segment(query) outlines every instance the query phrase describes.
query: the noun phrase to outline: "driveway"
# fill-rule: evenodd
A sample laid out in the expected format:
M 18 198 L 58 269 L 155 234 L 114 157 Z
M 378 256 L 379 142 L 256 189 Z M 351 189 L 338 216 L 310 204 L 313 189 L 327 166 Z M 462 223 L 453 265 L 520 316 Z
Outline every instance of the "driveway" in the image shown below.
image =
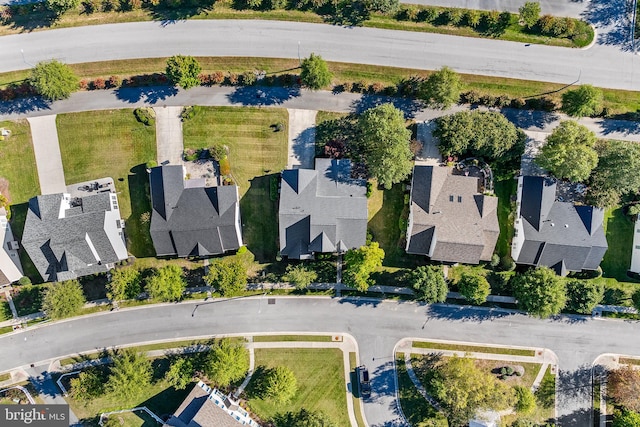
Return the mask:
M 27 119 L 30 125 L 33 144 L 40 186 L 41 194 L 53 194 L 66 192 L 66 186 L 56 124 L 56 115 L 46 115 L 48 116 L 32 117 Z
M 183 144 L 183 137 L 182 122 L 180 116 L 183 107 L 179 106 L 163 106 L 154 108 L 156 115 L 156 131 L 157 157 L 158 165 L 167 162 L 173 165 L 178 165 L 182 164 Z
M 288 157 L 287 168 L 291 169 L 295 168 L 314 169 L 315 145 L 315 122 L 317 110 L 291 109 L 287 109 L 289 117 L 288 136 Z

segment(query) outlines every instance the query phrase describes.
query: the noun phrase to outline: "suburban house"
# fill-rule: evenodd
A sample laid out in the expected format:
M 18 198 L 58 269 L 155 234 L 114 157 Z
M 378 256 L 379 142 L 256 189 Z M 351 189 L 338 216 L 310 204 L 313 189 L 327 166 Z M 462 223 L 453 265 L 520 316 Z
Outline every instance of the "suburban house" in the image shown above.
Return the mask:
M 497 215 L 497 197 L 489 196 L 480 193 L 479 181 L 477 177 L 453 174 L 451 168 L 442 166 L 415 165 L 413 172 L 411 191 L 406 250 L 408 253 L 428 256 L 431 260 L 443 262 L 477 264 L 481 261 L 488 261 L 492 257 L 499 233 L 499 227 Z
M 514 236 L 512 244 L 512 257 L 516 263 L 534 266 L 548 266 L 555 270 L 557 274 L 564 276 L 570 271 L 597 270 L 608 247 L 603 227 L 604 209 L 583 205 L 577 206 L 572 203 L 556 201 L 556 182 L 553 178 L 538 176 L 522 176 L 518 179 L 517 200 L 517 207 Z
M 239 425 L 254 426 L 259 426 L 254 420 L 250 418 L 248 412 L 241 407 L 229 396 L 222 394 L 219 390 L 210 388 L 201 381 L 195 386 L 176 411 L 166 422 L 163 427 L 238 427 Z
M 366 244 L 367 214 L 366 181 L 351 177 L 351 160 L 318 158 L 315 162 L 315 169 L 289 169 L 282 172 L 279 213 L 280 254 L 291 259 L 312 259 L 315 253 L 341 253 L 353 248 L 357 248 Z
M 113 268 L 113 264 L 128 257 L 123 229 L 124 225 L 120 213 L 116 194 L 109 191 L 82 197 L 72 197 L 67 193 L 62 193 L 38 196 L 30 199 L 22 240 L 22 244 L 44 281 L 62 281 L 106 271 Z
M 238 187 L 234 185 L 205 187 L 205 179 L 186 179 L 184 167 L 180 165 L 166 165 L 152 168 L 150 172 L 150 188 L 152 208 L 150 231 L 157 256 L 202 257 L 220 254 L 229 251 L 238 249 L 243 245 L 241 233 L 241 224 Z
M 632 253 L 630 271 L 637 273 L 640 273 L 640 214 L 635 222 L 634 228 L 633 241 Z
M 17 241 L 15 240 L 9 223 L 7 219 L 6 211 L 4 207 L 0 207 L 0 242 L 2 242 L 2 247 L 0 251 L 0 286 L 12 283 L 18 280 L 24 275 L 18 253 L 19 246 Z

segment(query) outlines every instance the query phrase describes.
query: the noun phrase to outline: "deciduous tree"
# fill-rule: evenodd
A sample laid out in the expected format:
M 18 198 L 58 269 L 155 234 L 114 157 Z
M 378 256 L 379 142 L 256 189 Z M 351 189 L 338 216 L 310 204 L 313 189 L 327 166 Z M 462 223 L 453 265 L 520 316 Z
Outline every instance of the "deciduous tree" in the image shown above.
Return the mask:
M 289 368 L 282 366 L 278 366 L 278 367 L 271 369 L 266 373 L 265 384 L 265 397 L 272 399 L 279 404 L 281 404 L 289 402 L 297 392 L 297 380 L 293 372 Z
M 194 375 L 194 370 L 193 365 L 190 360 L 183 357 L 179 357 L 172 362 L 164 377 L 168 384 L 178 390 L 182 390 L 186 388 L 193 379 Z
M 292 283 L 296 288 L 301 290 L 306 288 L 313 282 L 317 279 L 317 273 L 309 268 L 302 264 L 293 265 L 289 264 L 286 268 L 285 274 L 283 277 L 284 281 Z
M 564 307 L 566 303 L 566 291 L 564 282 L 554 271 L 547 267 L 538 267 L 540 268 L 531 269 L 523 274 L 515 276 L 512 280 L 512 284 L 514 295 L 518 301 L 519 307 L 528 312 L 543 318 L 559 313 Z
M 604 294 L 604 288 L 603 284 L 598 282 L 575 279 L 567 280 L 566 286 L 567 290 L 567 308 L 578 313 L 587 314 L 591 314 L 596 305 L 602 301 Z
M 300 78 L 303 84 L 311 89 L 316 90 L 323 88 L 331 83 L 332 75 L 328 68 L 327 62 L 323 60 L 321 56 L 311 53 L 309 57 L 304 59 L 301 64 L 301 71 Z
M 360 291 L 365 292 L 371 284 L 370 276 L 375 270 L 381 266 L 384 258 L 384 250 L 380 248 L 378 242 L 371 242 L 369 245 L 363 246 L 358 249 L 351 249 L 345 254 L 344 259 L 345 265 L 343 275 L 343 280 L 345 284 L 356 287 Z
M 53 319 L 59 319 L 73 316 L 78 314 L 86 302 L 81 285 L 77 280 L 70 280 L 51 284 L 45 291 L 42 305 L 42 309 L 49 318 Z
M 141 275 L 139 270 L 135 268 L 123 268 L 111 271 L 111 279 L 107 286 L 107 297 L 113 301 L 119 301 L 136 298 L 141 293 Z
M 275 422 L 277 427 L 338 427 L 327 414 L 321 411 L 309 411 L 303 408 L 296 412 L 288 412 L 285 414 L 280 414 L 275 417 Z
M 217 260 L 210 264 L 209 271 L 204 279 L 207 284 L 216 288 L 224 296 L 231 296 L 236 295 L 245 289 L 247 284 L 247 271 L 244 265 L 238 260 Z
M 640 168 L 640 144 L 623 141 L 609 140 L 596 143 L 596 149 L 599 155 L 598 165 L 593 171 L 588 196 L 588 202 L 594 202 L 598 206 L 607 207 L 616 203 L 621 195 L 640 190 L 640 176 L 637 172 Z
M 392 185 L 405 179 L 411 172 L 413 165 L 412 160 L 413 156 L 410 149 L 410 143 L 411 133 L 406 127 L 404 116 L 402 111 L 396 108 L 391 104 L 384 104 L 365 111 L 360 117 L 358 123 L 362 153 L 370 172 L 385 189 L 390 189 Z
M 78 87 L 78 78 L 67 65 L 55 60 L 39 62 L 32 70 L 29 79 L 30 84 L 35 88 L 36 92 L 48 100 L 54 101 L 68 98 Z
M 98 368 L 91 367 L 82 371 L 77 377 L 70 380 L 70 389 L 69 394 L 75 399 L 84 402 L 86 402 L 104 394 L 105 385 L 104 384 L 105 380 L 104 375 L 100 372 Z
M 435 266 L 420 266 L 413 270 L 407 274 L 407 282 L 415 291 L 418 299 L 430 303 L 444 302 L 447 296 L 448 290 L 447 284 L 445 280 L 442 267 L 433 265 Z
M 463 273 L 457 284 L 461 294 L 469 301 L 473 304 L 480 305 L 484 303 L 490 293 L 490 284 L 484 276 L 477 274 Z
M 640 371 L 628 365 L 624 365 L 617 369 L 609 371 L 607 382 L 607 394 L 617 405 L 621 406 L 630 411 L 640 412 Z
M 516 398 L 516 402 L 514 406 L 516 411 L 520 414 L 530 414 L 535 410 L 536 404 L 535 396 L 528 387 L 519 386 L 515 386 L 514 389 Z
M 426 81 L 422 84 L 421 92 L 421 96 L 430 103 L 431 106 L 443 109 L 447 109 L 459 102 L 462 83 L 459 75 L 450 68 L 445 66 L 428 77 Z
M 131 404 L 133 399 L 137 398 L 144 390 L 150 386 L 152 377 L 152 368 L 151 361 L 142 353 L 140 353 L 131 348 L 120 349 L 112 358 L 113 362 L 106 385 L 107 391 L 120 399 L 123 405 Z
M 145 288 L 151 298 L 161 301 L 176 301 L 181 299 L 186 287 L 186 282 L 183 276 L 183 272 L 182 268 L 176 265 L 166 265 L 156 270 L 146 281 Z
M 201 67 L 199 63 L 195 58 L 191 56 L 176 55 L 169 58 L 166 65 L 166 75 L 173 84 L 181 87 L 184 89 L 188 89 L 199 85 L 199 81 L 198 77 L 201 72 Z
M 217 343 L 210 351 L 208 355 L 205 371 L 210 380 L 219 386 L 226 387 L 233 382 L 243 378 L 249 367 L 249 357 L 247 351 L 241 344 L 233 343 L 228 339 L 224 338 Z
M 591 85 L 586 84 L 579 87 L 577 89 L 569 90 L 562 95 L 562 110 L 570 116 L 579 117 L 598 115 L 602 111 L 603 95 L 602 90 Z
M 79 0 L 45 0 L 45 5 L 48 10 L 52 12 L 57 16 L 59 16 L 69 10 L 77 8 L 79 4 Z
M 539 2 L 525 2 L 524 5 L 519 8 L 519 18 L 521 22 L 523 22 L 526 28 L 531 28 L 536 25 L 540 17 L 541 9 Z
M 622 409 L 624 410 L 614 410 L 612 427 L 635 427 L 640 426 L 640 413 L 630 411 Z

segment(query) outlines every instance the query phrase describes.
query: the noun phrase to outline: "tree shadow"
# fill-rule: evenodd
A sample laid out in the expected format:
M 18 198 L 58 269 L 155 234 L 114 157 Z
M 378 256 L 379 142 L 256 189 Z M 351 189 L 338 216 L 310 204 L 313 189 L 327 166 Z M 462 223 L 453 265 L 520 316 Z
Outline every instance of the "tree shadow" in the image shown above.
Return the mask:
M 163 101 L 170 97 L 174 96 L 178 93 L 178 89 L 174 86 L 153 86 L 149 87 L 136 87 L 138 88 L 124 87 L 113 90 L 117 98 L 118 99 L 130 103 L 144 102 L 150 104 L 154 104 L 159 101 Z
M 605 0 L 592 0 L 589 5 L 586 11 L 582 14 L 582 18 L 591 23 L 598 28 L 599 32 L 597 38 L 597 43 L 603 45 L 619 46 L 622 51 L 632 51 L 633 45 L 631 30 L 633 23 L 630 22 L 628 17 L 632 15 L 632 8 L 633 2 L 629 2 Z
M 235 91 L 227 95 L 228 100 L 234 104 L 239 104 L 247 106 L 266 106 L 279 105 L 293 98 L 301 96 L 300 87 L 296 85 L 297 86 L 283 87 L 244 86 L 237 87 Z
M 524 110 L 509 108 L 504 108 L 499 111 L 510 121 L 518 127 L 524 129 L 537 128 L 538 130 L 542 130 L 547 126 L 559 120 L 559 114 L 535 110 Z
M 349 27 L 361 26 L 363 23 L 369 19 L 370 14 L 365 3 L 359 0 L 344 0 L 335 4 L 331 11 L 323 15 L 324 21 L 331 24 Z
M 131 204 L 131 214 L 126 223 L 126 232 L 129 250 L 135 257 L 148 257 L 155 256 L 155 252 L 149 230 L 150 226 L 151 205 L 150 201 L 149 180 L 145 165 L 140 164 L 131 168 L 127 178 Z M 149 220 L 142 219 L 145 213 L 149 213 Z
M 421 100 L 414 99 L 376 95 L 365 95 L 356 100 L 352 103 L 351 108 L 355 113 L 360 114 L 365 111 L 383 104 L 390 103 L 402 111 L 407 119 L 414 118 L 416 114 L 424 108 L 424 104 Z
M 177 23 L 201 14 L 205 14 L 213 10 L 216 0 L 190 0 L 183 2 L 174 2 L 180 6 L 173 7 L 166 5 L 151 6 L 149 8 L 152 19 L 160 22 L 163 27 Z
M 1 23 L 14 30 L 21 32 L 31 32 L 36 30 L 50 27 L 58 20 L 59 16 L 45 6 L 45 2 L 31 2 L 19 0 L 15 0 L 5 3 L 9 8 L 10 16 L 0 20 Z
M 600 123 L 602 129 L 602 133 L 606 135 L 619 134 L 620 137 L 624 136 L 635 135 L 640 134 L 640 122 L 638 121 L 622 120 L 614 118 L 600 121 L 599 125 Z
M 315 126 L 313 126 L 303 130 L 299 135 L 294 138 L 293 143 L 293 154 L 300 163 L 300 168 L 306 168 L 311 169 L 314 167 L 315 147 L 315 137 L 316 131 Z
M 343 297 L 338 299 L 339 304 L 350 304 L 356 307 L 365 307 L 369 306 L 375 308 L 385 300 L 380 298 L 366 297 Z
M 479 307 L 444 304 L 431 304 L 426 306 L 426 316 L 442 320 L 469 322 L 473 322 L 480 323 L 497 319 L 502 319 L 507 317 L 514 316 L 519 313 L 512 311 L 499 308 L 483 308 Z
M 573 408 L 587 401 L 590 409 L 592 398 L 592 365 L 584 364 L 572 371 L 560 370 L 556 378 L 556 407 L 564 409 L 569 408 Z M 589 425 L 590 415 L 591 411 L 583 408 L 576 408 L 575 411 L 560 418 L 565 420 L 559 423 L 560 425 L 579 426 L 584 426 Z
M 26 98 L 18 98 L 12 101 L 4 101 L 0 102 L 0 114 L 21 114 L 35 111 L 46 110 L 50 110 L 52 102 L 40 97 L 28 97 Z

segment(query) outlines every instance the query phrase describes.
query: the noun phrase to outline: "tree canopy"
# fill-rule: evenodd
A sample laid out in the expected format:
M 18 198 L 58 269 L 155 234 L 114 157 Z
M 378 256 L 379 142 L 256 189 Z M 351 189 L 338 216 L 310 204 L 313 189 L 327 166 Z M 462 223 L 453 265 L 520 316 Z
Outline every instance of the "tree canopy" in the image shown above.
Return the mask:
M 562 110 L 570 116 L 579 117 L 598 115 L 602 110 L 603 96 L 602 90 L 591 85 L 586 84 L 576 88 L 578 89 L 569 90 L 562 95 Z
M 360 138 L 360 147 L 369 171 L 385 189 L 390 189 L 394 183 L 400 182 L 408 177 L 412 170 L 413 165 L 412 160 L 413 156 L 410 149 L 410 143 L 411 133 L 406 126 L 403 112 L 389 103 L 372 108 L 362 113 L 358 121 L 358 127 Z
M 621 406 L 630 411 L 640 412 L 640 371 L 628 365 L 623 365 L 622 367 L 609 371 L 607 381 L 607 394 L 617 405 Z
M 621 195 L 640 190 L 640 176 L 637 172 L 640 168 L 640 144 L 613 140 L 601 141 L 596 144 L 596 149 L 599 155 L 598 165 L 593 171 L 588 192 L 588 201 L 600 207 L 607 207 L 617 203 Z
M 457 284 L 460 292 L 467 300 L 476 305 L 480 305 L 484 303 L 490 293 L 490 285 L 486 277 L 479 274 L 463 273 L 460 278 Z
M 288 412 L 285 414 L 280 414 L 275 417 L 275 423 L 276 427 L 338 427 L 327 414 L 321 411 L 310 411 L 303 408 L 296 412 Z
M 169 79 L 174 85 L 178 85 L 184 89 L 188 89 L 199 85 L 200 83 L 198 77 L 202 70 L 198 61 L 192 56 L 176 55 L 168 58 L 166 65 L 166 74 Z
M 318 276 L 316 272 L 302 264 L 293 265 L 289 264 L 286 268 L 283 278 L 284 281 L 292 283 L 297 289 L 306 289 L 310 284 L 316 280 Z
M 591 314 L 596 305 L 602 301 L 604 294 L 604 285 L 601 283 L 576 279 L 571 279 L 566 282 L 567 294 L 567 301 L 566 308 L 575 312 L 585 314 Z
M 460 98 L 460 93 L 462 85 L 460 77 L 455 71 L 445 66 L 428 77 L 421 86 L 421 96 L 428 101 L 431 106 L 443 109 L 448 109 L 453 105 L 458 103 Z
M 217 343 L 217 345 L 213 346 L 208 355 L 205 371 L 210 380 L 219 386 L 226 387 L 233 382 L 243 378 L 249 367 L 249 356 L 247 351 L 241 344 L 233 343 L 226 337 Z
M 105 384 L 104 386 L 105 379 L 98 367 L 91 367 L 81 371 L 78 376 L 70 380 L 70 395 L 75 399 L 83 402 L 87 402 L 104 394 Z
M 478 111 L 464 111 L 435 119 L 437 125 L 432 134 L 438 138 L 438 147 L 443 156 L 457 156 L 469 154 L 478 157 L 483 157 L 488 160 L 502 157 L 513 151 L 515 155 L 520 156 L 524 150 L 524 134 L 518 129 L 501 114 L 496 112 Z
M 301 64 L 301 69 L 300 78 L 303 84 L 313 90 L 317 90 L 323 88 L 331 83 L 332 75 L 328 67 L 327 63 L 323 60 L 321 56 L 311 53 L 309 57 L 304 59 Z
M 194 376 L 194 369 L 191 360 L 183 357 L 180 357 L 173 360 L 169 368 L 165 374 L 165 379 L 169 385 L 173 387 L 177 390 L 183 390 L 190 384 Z
M 204 279 L 207 284 L 214 287 L 224 296 L 231 296 L 236 295 L 244 290 L 247 284 L 247 272 L 243 263 L 238 260 L 216 260 L 210 264 L 208 273 Z
M 365 292 L 372 283 L 370 276 L 375 270 L 381 266 L 385 255 L 384 250 L 380 248 L 378 242 L 371 242 L 369 245 L 363 246 L 358 249 L 351 249 L 345 254 L 344 259 L 345 266 L 343 273 L 343 280 L 345 284 L 356 287 L 360 291 Z
M 565 307 L 566 301 L 566 291 L 564 282 L 553 270 L 547 267 L 537 267 L 539 268 L 531 269 L 522 274 L 514 276 L 512 280 L 512 286 L 514 295 L 518 301 L 519 307 L 528 312 L 543 318 L 558 314 Z
M 265 396 L 268 398 L 273 399 L 276 403 L 281 404 L 289 402 L 295 395 L 298 389 L 297 380 L 293 372 L 288 368 L 284 366 L 279 366 L 269 370 L 266 374 L 265 383 Z
M 106 385 L 106 389 L 115 396 L 123 401 L 122 404 L 129 402 L 139 396 L 146 389 L 150 386 L 153 372 L 151 362 L 143 353 L 140 353 L 131 348 L 125 348 L 120 350 L 112 357 L 113 363 Z
M 31 70 L 29 81 L 36 91 L 39 94 L 48 100 L 54 101 L 68 98 L 78 87 L 78 79 L 69 66 L 55 60 L 38 62 L 35 67 Z
M 186 286 L 186 282 L 183 276 L 183 272 L 182 268 L 176 265 L 167 265 L 157 269 L 151 276 L 147 278 L 145 288 L 151 298 L 161 301 L 176 301 L 182 298 Z
M 107 286 L 107 297 L 113 301 L 119 301 L 136 298 L 141 293 L 141 283 L 142 281 L 140 271 L 135 268 L 122 268 L 111 271 L 111 278 Z
M 48 10 L 54 13 L 58 17 L 67 11 L 75 8 L 79 5 L 80 1 L 78 0 L 45 0 L 45 5 Z
M 435 370 L 435 374 L 429 383 L 430 392 L 442 406 L 449 422 L 452 427 L 467 425 L 479 409 L 496 410 L 506 409 L 516 403 L 513 389 L 500 381 L 488 372 L 484 372 L 475 366 L 473 359 L 453 356 L 438 364 Z
M 596 140 L 595 134 L 585 127 L 573 121 L 562 121 L 548 137 L 539 154 L 536 158 L 536 163 L 548 170 L 556 177 L 576 182 L 586 181 L 598 163 L 598 155 L 593 147 Z
M 407 274 L 406 281 L 414 290 L 418 299 L 430 303 L 445 302 L 448 291 L 448 287 L 444 277 L 442 266 L 436 265 L 432 266 L 420 266 L 411 271 Z
M 536 402 L 534 394 L 531 392 L 530 388 L 522 386 L 515 386 L 514 389 L 516 397 L 515 410 L 520 414 L 530 414 L 535 410 L 536 406 Z
M 526 28 L 531 28 L 536 25 L 540 16 L 541 10 L 540 4 L 537 2 L 525 2 L 519 9 L 519 18 L 524 24 Z
M 640 426 L 640 413 L 630 411 L 622 409 L 624 410 L 616 410 L 614 411 L 612 427 L 635 427 Z
M 42 309 L 49 318 L 53 319 L 59 319 L 73 316 L 78 314 L 86 302 L 82 287 L 77 280 L 69 280 L 50 284 L 45 291 L 42 305 Z

